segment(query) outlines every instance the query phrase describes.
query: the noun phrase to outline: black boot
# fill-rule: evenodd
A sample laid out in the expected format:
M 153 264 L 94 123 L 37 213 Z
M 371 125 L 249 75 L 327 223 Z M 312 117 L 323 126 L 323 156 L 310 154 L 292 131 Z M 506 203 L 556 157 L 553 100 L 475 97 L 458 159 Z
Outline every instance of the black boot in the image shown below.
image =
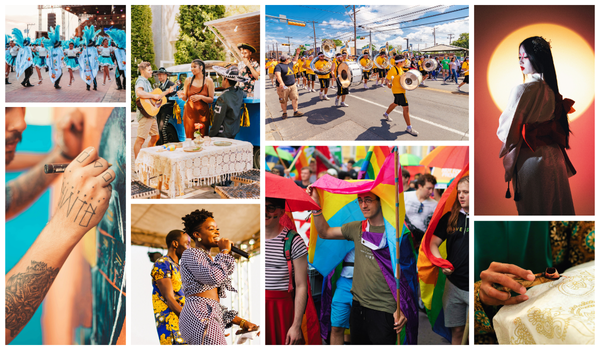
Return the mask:
M 62 74 L 61 77 L 60 77 L 56 80 L 54 85 L 55 89 L 61 89 L 61 87 L 59 85 L 60 81 L 62 77 Z
M 5 80 L 5 84 L 13 84 L 9 82 L 8 77 L 6 77 Z
M 94 78 L 93 83 L 94 87 L 93 85 L 93 90 L 96 91 L 97 91 L 97 83 L 96 78 Z
M 88 84 L 86 84 L 86 90 L 89 91 L 90 91 L 90 85 Z

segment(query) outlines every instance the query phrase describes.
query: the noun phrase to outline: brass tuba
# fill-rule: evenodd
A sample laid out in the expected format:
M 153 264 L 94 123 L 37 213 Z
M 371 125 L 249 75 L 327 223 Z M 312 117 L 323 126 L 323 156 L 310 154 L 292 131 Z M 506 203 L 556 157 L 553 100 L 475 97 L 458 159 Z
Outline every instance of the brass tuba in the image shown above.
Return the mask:
M 373 59 L 371 59 L 369 53 L 369 49 L 365 49 L 364 51 L 363 49 L 363 55 L 357 56 L 356 61 L 364 70 L 368 70 L 370 71 L 373 67 Z M 361 59 L 364 54 L 366 54 L 369 56 L 369 60 L 366 66 L 363 66 L 360 62 Z
M 391 64 L 390 63 L 389 57 L 387 55 L 387 50 L 383 49 L 377 54 L 377 55 L 374 59 L 374 64 L 377 68 L 382 70 L 386 69 L 390 69 L 389 68 Z M 381 53 L 382 52 L 384 52 L 386 55 L 384 58 L 384 61 L 383 59 L 382 64 L 378 64 L 377 61 L 377 59 Z
M 333 59 L 334 61 L 336 45 L 333 40 L 329 39 L 324 39 L 321 46 L 321 51 L 325 56 L 326 63 L 321 70 L 315 68 L 315 62 L 319 59 L 318 55 L 312 60 L 310 64 L 310 68 L 318 75 L 327 75 L 332 71 L 334 64 Z
M 438 65 L 436 60 L 434 59 L 429 58 L 425 60 L 424 60 L 422 64 L 423 70 L 424 70 L 428 72 L 434 71 L 437 67 Z

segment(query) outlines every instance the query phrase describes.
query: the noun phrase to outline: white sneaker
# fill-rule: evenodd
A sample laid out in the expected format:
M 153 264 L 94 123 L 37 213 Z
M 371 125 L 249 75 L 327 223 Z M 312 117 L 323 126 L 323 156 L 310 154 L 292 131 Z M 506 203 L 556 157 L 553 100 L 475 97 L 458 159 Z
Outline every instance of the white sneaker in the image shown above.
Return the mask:
M 346 107 L 350 106 L 344 102 L 343 103 L 342 101 L 341 106 Z
M 336 98 L 335 101 L 335 106 L 339 106 L 340 104 L 339 105 L 340 102 L 338 98 Z
M 330 100 L 330 97 L 329 99 L 327 95 L 323 95 L 323 98 L 326 100 Z
M 406 132 L 414 136 L 418 136 L 419 134 L 418 132 L 411 127 L 412 128 L 408 128 L 407 126 Z
M 461 92 L 459 91 L 461 91 L 459 86 L 458 88 L 457 86 L 457 91 Z
M 321 94 L 319 97 L 320 100 L 323 100 L 323 96 Z
M 367 89 L 367 84 L 364 84 L 364 89 Z
M 385 121 L 391 122 L 392 120 L 392 119 L 389 115 L 383 114 L 383 117 L 387 120 Z

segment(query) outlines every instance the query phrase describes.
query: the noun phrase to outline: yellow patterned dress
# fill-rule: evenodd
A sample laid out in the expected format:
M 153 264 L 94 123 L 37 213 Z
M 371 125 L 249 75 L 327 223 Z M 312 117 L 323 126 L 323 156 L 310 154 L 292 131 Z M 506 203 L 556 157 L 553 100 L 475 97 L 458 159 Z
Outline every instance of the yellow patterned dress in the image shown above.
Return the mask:
M 179 317 L 169 308 L 158 287 L 156 281 L 165 278 L 170 278 L 171 280 L 176 301 L 183 307 L 185 302 L 185 297 L 183 292 L 179 266 L 168 256 L 163 256 L 155 262 L 151 273 L 153 289 L 152 298 L 153 307 L 158 335 L 161 345 L 182 345 L 186 344 L 181 335 L 179 328 Z

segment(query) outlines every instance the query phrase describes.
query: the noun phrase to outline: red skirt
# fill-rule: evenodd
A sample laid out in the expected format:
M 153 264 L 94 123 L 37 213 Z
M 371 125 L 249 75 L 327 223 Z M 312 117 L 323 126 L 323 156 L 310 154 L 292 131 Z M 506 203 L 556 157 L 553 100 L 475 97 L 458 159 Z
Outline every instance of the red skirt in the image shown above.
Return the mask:
M 285 291 L 277 291 L 265 290 L 266 302 L 266 322 L 267 326 L 266 331 L 266 345 L 285 345 L 286 335 L 294 320 L 294 300 L 293 293 Z

